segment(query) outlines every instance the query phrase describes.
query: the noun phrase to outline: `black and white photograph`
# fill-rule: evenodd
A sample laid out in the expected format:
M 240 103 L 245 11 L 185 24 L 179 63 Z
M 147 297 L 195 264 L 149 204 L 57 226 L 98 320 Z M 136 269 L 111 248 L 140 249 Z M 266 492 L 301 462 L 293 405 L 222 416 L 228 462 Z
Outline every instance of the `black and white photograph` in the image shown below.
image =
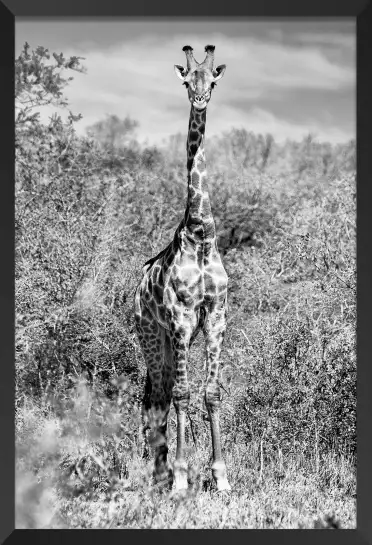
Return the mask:
M 131 19 L 16 18 L 15 33 L 15 503 L 16 529 L 356 529 L 356 521 L 356 33 L 356 19 L 214 18 Z

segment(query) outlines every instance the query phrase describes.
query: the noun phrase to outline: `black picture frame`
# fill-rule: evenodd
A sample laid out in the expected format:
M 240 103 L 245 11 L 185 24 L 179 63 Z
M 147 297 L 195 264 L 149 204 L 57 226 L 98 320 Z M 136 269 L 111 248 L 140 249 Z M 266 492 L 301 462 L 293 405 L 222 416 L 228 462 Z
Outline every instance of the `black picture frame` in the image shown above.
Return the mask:
M 372 544 L 372 519 L 370 506 L 371 472 L 369 461 L 371 454 L 371 440 L 370 427 L 371 403 L 369 394 L 372 366 L 368 364 L 370 333 L 368 317 L 372 305 L 370 291 L 371 277 L 371 213 L 368 209 L 371 205 L 368 174 L 372 172 L 372 157 L 369 133 L 372 129 L 371 108 L 372 87 L 369 78 L 372 65 L 371 50 L 372 6 L 367 0 L 310 0 L 303 1 L 251 0 L 244 3 L 237 0 L 193 3 L 189 2 L 171 2 L 167 0 L 133 2 L 85 0 L 65 0 L 59 3 L 48 0 L 0 0 L 0 41 L 1 45 L 0 78 L 0 151 L 1 208 L 0 225 L 3 265 L 0 269 L 2 280 L 0 284 L 1 316 L 1 356 L 2 370 L 0 382 L 0 425 L 2 444 L 0 450 L 0 499 L 0 543 L 48 543 L 82 541 L 92 543 L 139 540 L 167 543 L 175 540 L 218 541 L 228 540 L 270 544 L 311 543 Z M 178 17 L 189 19 L 208 17 L 209 21 L 214 18 L 275 17 L 288 18 L 355 17 L 357 21 L 357 255 L 358 288 L 357 351 L 358 357 L 357 412 L 358 424 L 357 529 L 326 532 L 322 530 L 196 530 L 190 535 L 190 531 L 170 530 L 123 530 L 84 530 L 14 530 L 14 286 L 14 27 L 16 18 L 97 17 L 173 18 Z

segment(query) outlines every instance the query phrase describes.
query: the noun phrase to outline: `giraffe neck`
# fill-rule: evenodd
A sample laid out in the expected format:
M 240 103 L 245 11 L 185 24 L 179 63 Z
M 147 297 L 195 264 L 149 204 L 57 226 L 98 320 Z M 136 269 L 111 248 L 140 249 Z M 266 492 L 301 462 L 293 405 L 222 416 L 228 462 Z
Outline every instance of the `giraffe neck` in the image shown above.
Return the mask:
M 190 114 L 189 126 L 187 142 L 187 159 L 188 181 L 188 188 L 187 205 L 185 215 L 185 225 L 196 237 L 203 239 L 211 239 L 215 237 L 215 227 L 211 209 L 207 183 L 207 176 L 204 143 L 206 116 L 206 108 L 202 111 L 197 111 L 192 106 Z

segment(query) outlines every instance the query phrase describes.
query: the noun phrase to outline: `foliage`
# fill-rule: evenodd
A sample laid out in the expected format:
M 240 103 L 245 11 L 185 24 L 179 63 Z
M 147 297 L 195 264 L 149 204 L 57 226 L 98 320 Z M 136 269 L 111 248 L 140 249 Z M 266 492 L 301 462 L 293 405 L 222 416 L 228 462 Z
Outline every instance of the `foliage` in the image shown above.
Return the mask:
M 211 488 L 210 475 L 210 446 L 207 442 L 189 450 L 190 466 L 188 494 L 179 496 L 151 485 L 152 464 L 140 457 L 141 445 L 135 430 L 139 425 L 139 412 L 135 410 L 128 383 L 124 380 L 117 383 L 119 395 L 111 400 L 97 389 L 93 392 L 85 383 L 77 382 L 67 399 L 47 410 L 30 399 L 17 414 L 16 425 L 17 433 L 16 528 L 132 528 L 136 529 L 151 528 L 308 528 L 355 527 L 355 499 L 356 481 L 350 459 L 330 454 L 321 457 L 319 467 L 296 456 L 270 458 L 261 464 L 258 444 L 235 441 L 227 451 L 227 462 L 234 493 L 228 498 L 218 495 Z M 175 433 L 170 435 L 170 450 L 173 457 L 175 450 Z
M 127 143 L 131 135 L 133 135 L 135 128 L 138 127 L 138 122 L 132 119 L 128 116 L 122 120 L 117 115 L 107 115 L 105 119 L 97 122 L 87 128 L 88 135 L 95 138 L 102 146 L 110 148 L 119 148 Z
M 47 124 L 40 122 L 39 109 L 46 105 L 68 109 L 63 93 L 71 71 L 83 70 L 77 57 L 66 59 L 40 48 L 30 53 L 27 43 L 16 64 L 16 405 L 20 526 L 44 525 L 42 514 L 29 521 L 26 506 L 34 498 L 41 511 L 53 501 L 63 516 L 56 526 L 87 527 L 98 500 L 116 511 L 119 500 L 123 525 L 155 527 L 208 527 L 208 521 L 200 518 L 200 508 L 211 514 L 211 527 L 311 527 L 315 520 L 337 508 L 343 524 L 352 525 L 356 439 L 355 270 L 355 142 L 334 146 L 309 138 L 280 145 L 269 135 L 255 135 L 239 128 L 207 141 L 210 193 L 221 253 L 229 278 L 229 319 L 222 361 L 223 408 L 221 422 L 228 467 L 239 497 L 228 508 L 212 498 L 209 470 L 210 432 L 202 396 L 205 384 L 201 337 L 194 344 L 190 357 L 191 402 L 187 429 L 190 456 L 198 469 L 193 494 L 182 503 L 149 488 L 150 465 L 142 460 L 139 415 L 145 368 L 134 329 L 132 301 L 143 263 L 169 242 L 183 214 L 186 196 L 184 139 L 176 134 L 164 148 L 142 146 L 133 138 L 137 121 L 110 116 L 93 126 L 89 137 L 79 137 L 74 128 L 80 117 L 53 115 Z M 285 505 L 277 509 L 272 505 L 282 497 L 291 498 L 300 480 L 302 493 L 296 496 L 293 519 Z M 111 527 L 118 519 L 103 508 L 95 526 Z M 322 512 L 309 495 L 305 515 L 301 511 L 302 494 L 308 487 L 326 510 Z M 174 413 L 172 408 L 169 429 L 171 455 L 175 447 Z
M 61 107 L 65 107 L 69 104 L 63 94 L 63 90 L 73 78 L 64 76 L 64 72 L 68 70 L 84 72 L 84 70 L 80 63 L 83 58 L 74 56 L 67 59 L 62 54 L 52 53 L 54 61 L 51 61 L 49 51 L 40 45 L 35 51 L 30 52 L 28 43 L 26 42 L 21 53 L 15 63 L 15 89 L 16 107 L 19 111 L 16 119 L 16 123 L 23 123 L 30 122 L 39 116 L 35 114 L 31 115 L 33 108 L 47 105 L 51 105 Z

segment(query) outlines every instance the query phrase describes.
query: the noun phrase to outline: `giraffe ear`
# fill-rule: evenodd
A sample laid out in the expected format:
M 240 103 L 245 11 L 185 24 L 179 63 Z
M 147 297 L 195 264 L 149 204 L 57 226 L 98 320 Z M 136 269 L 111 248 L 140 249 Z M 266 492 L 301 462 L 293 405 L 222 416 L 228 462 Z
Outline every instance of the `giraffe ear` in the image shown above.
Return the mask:
M 183 81 L 187 73 L 186 69 L 183 66 L 179 65 L 174 65 L 174 69 L 177 76 Z
M 213 71 L 214 80 L 215 82 L 221 79 L 224 75 L 226 69 L 226 65 L 222 64 L 224 65 L 220 65 L 214 70 Z

